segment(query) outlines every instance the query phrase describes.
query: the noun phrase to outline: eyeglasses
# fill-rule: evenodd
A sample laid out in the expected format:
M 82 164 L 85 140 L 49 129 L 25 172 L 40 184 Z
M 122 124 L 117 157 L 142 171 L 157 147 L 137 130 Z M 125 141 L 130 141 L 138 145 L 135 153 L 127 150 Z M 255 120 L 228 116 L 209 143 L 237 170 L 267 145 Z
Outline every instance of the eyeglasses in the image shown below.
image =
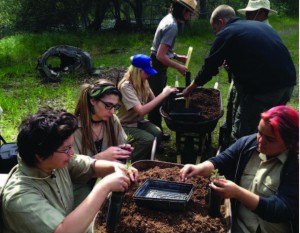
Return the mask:
M 99 99 L 97 99 L 105 105 L 105 109 L 107 110 L 111 110 L 113 107 L 115 111 L 116 110 L 117 110 L 122 106 L 118 104 L 115 105 L 111 103 L 103 101 L 104 100 Z
M 71 155 L 70 152 L 73 148 L 72 149 L 72 145 L 68 146 L 67 148 L 63 150 L 60 150 L 54 151 L 60 153 L 64 153 L 68 155 Z

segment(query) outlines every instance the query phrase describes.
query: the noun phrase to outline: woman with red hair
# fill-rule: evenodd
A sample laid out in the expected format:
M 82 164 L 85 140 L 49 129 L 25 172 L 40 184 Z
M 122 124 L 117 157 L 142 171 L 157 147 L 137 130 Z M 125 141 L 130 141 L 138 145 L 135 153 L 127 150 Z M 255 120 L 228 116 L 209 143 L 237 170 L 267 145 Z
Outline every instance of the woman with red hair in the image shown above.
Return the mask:
M 298 156 L 299 148 L 299 112 L 288 106 L 276 106 L 261 114 L 261 118 L 258 127 L 258 133 L 243 137 L 227 149 L 217 156 L 197 165 L 186 164 L 180 172 L 182 181 L 194 176 L 209 176 L 214 169 L 218 169 L 220 173 L 226 177 L 226 179 L 216 179 L 210 186 L 221 196 L 225 198 L 231 198 L 233 217 L 233 223 L 232 232 L 270 232 L 274 233 L 293 232 L 298 232 L 299 228 L 299 160 Z

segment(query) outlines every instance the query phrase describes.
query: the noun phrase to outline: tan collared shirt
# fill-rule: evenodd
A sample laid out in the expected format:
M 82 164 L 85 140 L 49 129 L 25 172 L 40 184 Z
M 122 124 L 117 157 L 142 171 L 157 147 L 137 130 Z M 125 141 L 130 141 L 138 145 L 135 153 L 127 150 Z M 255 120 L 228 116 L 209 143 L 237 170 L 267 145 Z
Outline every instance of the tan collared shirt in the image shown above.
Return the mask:
M 142 122 L 144 120 L 144 116 L 140 116 L 137 112 L 135 112 L 133 108 L 139 104 L 144 105 L 151 101 L 154 97 L 154 95 L 152 91 L 151 90 L 150 95 L 148 99 L 146 96 L 144 101 L 140 101 L 137 95 L 137 92 L 129 81 L 126 81 L 122 83 L 120 90 L 122 94 L 122 103 L 121 107 L 118 112 L 118 116 L 121 122 L 122 126 L 131 127 L 136 127 L 138 126 L 138 122 Z
M 265 197 L 269 197 L 276 194 L 277 191 L 280 184 L 280 176 L 283 165 L 286 160 L 288 155 L 287 151 L 283 153 L 276 157 L 269 159 L 263 154 L 256 151 L 252 155 L 245 169 L 241 178 L 241 182 L 240 186 L 260 196 Z M 266 221 L 262 219 L 250 210 L 243 205 L 241 203 L 238 208 L 237 217 L 238 215 L 237 222 L 242 233 L 246 233 L 251 232 L 255 233 L 259 225 L 262 232 L 269 233 L 281 233 L 288 232 L 289 230 L 287 223 L 273 223 Z

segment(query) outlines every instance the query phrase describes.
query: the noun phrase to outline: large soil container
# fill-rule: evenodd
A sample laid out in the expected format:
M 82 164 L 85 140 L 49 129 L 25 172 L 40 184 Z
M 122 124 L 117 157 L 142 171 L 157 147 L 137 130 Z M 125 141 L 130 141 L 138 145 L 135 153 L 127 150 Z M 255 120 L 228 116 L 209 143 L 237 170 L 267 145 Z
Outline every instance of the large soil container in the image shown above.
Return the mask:
M 211 217 L 208 213 L 208 179 L 200 178 L 193 178 L 188 181 L 194 185 L 194 188 L 192 196 L 185 210 L 176 211 L 160 210 L 142 207 L 140 207 L 134 202 L 133 197 L 134 192 L 149 178 L 154 178 L 179 182 L 179 171 L 184 165 L 179 164 L 157 161 L 144 160 L 133 163 L 133 166 L 139 170 L 140 176 L 138 183 L 132 185 L 125 195 L 121 212 L 120 221 L 116 227 L 114 232 L 125 233 L 129 232 L 144 233 L 151 233 L 155 232 L 168 233 L 174 232 L 178 233 L 183 232 L 214 232 L 231 233 L 231 211 L 230 202 L 227 198 L 222 204 L 221 209 L 221 216 L 217 217 Z M 107 232 L 105 220 L 106 218 L 108 206 L 108 201 L 106 201 L 96 216 L 93 222 L 93 233 L 103 233 Z
M 208 133 L 213 131 L 218 121 L 223 115 L 223 108 L 221 94 L 219 90 L 211 88 L 199 88 L 194 89 L 190 96 L 188 107 L 186 104 L 186 99 L 178 94 L 172 94 L 165 100 L 160 109 L 160 112 L 170 130 L 178 132 L 197 132 Z M 178 87 L 179 91 L 183 91 L 184 88 Z

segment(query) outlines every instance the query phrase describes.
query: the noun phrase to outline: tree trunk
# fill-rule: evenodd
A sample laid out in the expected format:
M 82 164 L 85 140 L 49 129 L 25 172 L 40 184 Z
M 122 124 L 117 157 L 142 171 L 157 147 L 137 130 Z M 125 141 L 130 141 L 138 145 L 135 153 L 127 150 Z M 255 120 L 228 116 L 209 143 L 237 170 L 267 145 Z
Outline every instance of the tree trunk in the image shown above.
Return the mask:
M 95 7 L 95 17 L 92 23 L 90 24 L 89 29 L 96 30 L 94 31 L 101 29 L 101 27 L 103 20 L 105 16 L 105 14 L 109 6 L 110 2 L 110 0 L 105 0 L 103 1 L 98 1 Z
M 207 14 L 206 4 L 206 0 L 201 0 L 200 2 L 199 17 L 201 19 L 202 19 L 206 18 Z

